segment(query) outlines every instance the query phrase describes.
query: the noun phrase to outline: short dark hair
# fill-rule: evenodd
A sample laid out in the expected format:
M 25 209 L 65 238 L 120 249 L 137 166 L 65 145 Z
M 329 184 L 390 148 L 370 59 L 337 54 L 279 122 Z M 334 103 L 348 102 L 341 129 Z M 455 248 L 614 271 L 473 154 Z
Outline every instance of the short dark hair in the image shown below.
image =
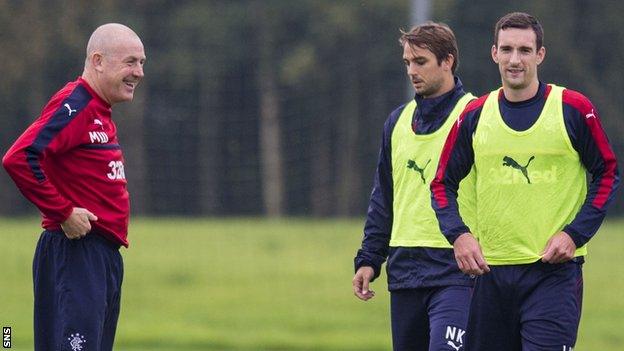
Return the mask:
M 407 43 L 411 46 L 415 46 L 429 50 L 435 55 L 439 66 L 449 55 L 453 55 L 454 61 L 452 67 L 452 72 L 454 73 L 459 63 L 457 42 L 454 34 L 448 25 L 429 21 L 420 25 L 412 27 L 410 31 L 406 32 L 401 30 L 401 35 L 398 42 L 403 46 Z
M 543 28 L 539 21 L 533 16 L 529 14 L 521 12 L 513 12 L 506 15 L 499 19 L 499 20 L 496 24 L 494 32 L 494 45 L 498 47 L 498 35 L 500 31 L 510 28 L 529 29 L 533 30 L 536 36 L 536 49 L 539 50 L 543 45 Z

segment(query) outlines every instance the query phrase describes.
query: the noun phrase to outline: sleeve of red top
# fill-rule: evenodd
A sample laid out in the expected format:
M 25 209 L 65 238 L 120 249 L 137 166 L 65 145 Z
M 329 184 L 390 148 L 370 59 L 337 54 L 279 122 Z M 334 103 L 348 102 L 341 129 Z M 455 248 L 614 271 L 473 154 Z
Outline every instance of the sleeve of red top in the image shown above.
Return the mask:
M 48 178 L 41 161 L 53 154 L 60 154 L 76 146 L 79 142 L 80 118 L 88 102 L 78 91 L 64 98 L 55 96 L 44 109 L 40 117 L 32 124 L 26 130 L 15 142 L 3 157 L 2 162 L 3 166 L 16 184 L 21 193 L 30 201 L 47 217 L 59 223 L 67 219 L 73 208 L 73 204 L 59 193 L 57 189 Z M 65 104 L 75 111 L 70 113 Z
M 473 135 L 477 125 L 481 110 L 487 95 L 468 104 L 450 131 L 442 151 L 435 177 L 431 184 L 432 203 L 441 231 L 452 245 L 459 235 L 470 231 L 460 216 L 457 201 L 457 196 L 459 185 L 462 179 L 466 177 L 474 163 L 474 152 L 472 144 Z
M 588 242 L 598 230 L 606 215 L 607 208 L 613 199 L 620 180 L 619 172 L 615 155 L 602 126 L 598 112 L 589 100 L 581 94 L 575 91 L 566 89 L 563 95 L 564 121 L 573 146 L 579 154 L 581 161 L 591 176 L 588 191 L 584 203 L 572 222 L 565 226 L 563 230 L 571 236 L 578 248 Z

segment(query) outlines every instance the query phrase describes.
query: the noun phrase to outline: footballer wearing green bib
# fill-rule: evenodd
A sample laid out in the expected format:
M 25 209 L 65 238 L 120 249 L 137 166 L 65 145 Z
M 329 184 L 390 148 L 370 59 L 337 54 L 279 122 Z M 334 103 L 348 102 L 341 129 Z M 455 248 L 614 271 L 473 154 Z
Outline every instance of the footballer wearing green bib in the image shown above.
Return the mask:
M 440 231 L 430 200 L 431 195 L 429 185 L 435 174 L 441 150 L 448 134 L 463 109 L 474 97 L 464 91 L 461 81 L 454 75 L 457 65 L 457 44 L 453 33 L 446 25 L 429 22 L 414 28 L 400 37 L 407 73 L 416 92 L 415 98 L 393 111 L 384 126 L 382 145 L 364 230 L 362 245 L 355 259 L 354 294 L 365 301 L 375 296 L 368 284 L 379 276 L 382 264 L 387 260 L 386 268 L 391 299 L 391 315 L 393 350 L 449 350 L 463 348 L 470 299 L 474 279 L 460 271 L 455 261 L 452 247 Z M 462 214 L 467 220 L 474 217 L 474 185 L 468 177 L 462 184 L 459 198 Z
M 585 96 L 573 90 L 540 82 L 537 75 L 537 67 L 545 57 L 542 26 L 533 16 L 523 13 L 509 13 L 496 24 L 492 58 L 498 64 L 503 86 L 469 104 L 450 133 L 442 153 L 435 179 L 431 185 L 433 206 L 442 231 L 453 245 L 459 268 L 466 273 L 477 275 L 467 331 L 466 351 L 488 351 L 513 350 L 532 351 L 555 350 L 572 351 L 576 342 L 582 302 L 582 266 L 588 243 L 600 226 L 620 181 L 615 156 L 601 125 L 597 110 Z M 456 191 L 460 180 L 471 171 L 475 180 L 476 224 L 467 225 L 457 209 Z M 591 174 L 589 185 L 585 173 Z

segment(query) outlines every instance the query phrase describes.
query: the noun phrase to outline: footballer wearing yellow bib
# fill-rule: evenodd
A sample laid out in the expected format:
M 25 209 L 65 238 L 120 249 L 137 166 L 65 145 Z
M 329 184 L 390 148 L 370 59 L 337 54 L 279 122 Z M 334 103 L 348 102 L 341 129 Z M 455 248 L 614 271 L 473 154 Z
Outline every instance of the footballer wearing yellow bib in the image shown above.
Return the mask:
M 582 264 L 587 253 L 586 245 L 599 228 L 619 182 L 619 175 L 614 154 L 600 123 L 598 112 L 587 98 L 578 92 L 554 85 L 541 83 L 537 76 L 537 68 L 545 56 L 542 27 L 533 16 L 523 13 L 511 13 L 500 19 L 496 26 L 492 57 L 499 67 L 503 86 L 468 105 L 447 139 L 435 178 L 431 185 L 433 206 L 444 234 L 453 245 L 458 265 L 462 271 L 477 276 L 467 331 L 466 349 L 484 351 L 517 350 L 529 351 L 548 350 L 573 350 L 576 341 L 582 301 Z M 468 228 L 457 209 L 456 190 L 461 179 L 472 170 L 476 185 L 476 224 Z M 592 175 L 588 186 L 585 173 Z
M 458 349 L 463 347 L 470 299 L 474 279 L 460 271 L 454 258 L 452 247 L 440 231 L 430 203 L 430 182 L 434 178 L 441 150 L 447 135 L 463 109 L 474 97 L 464 91 L 461 81 L 454 74 L 457 64 L 457 45 L 452 31 L 445 25 L 427 22 L 402 35 L 400 40 L 408 75 L 416 92 L 414 100 L 397 108 L 385 123 L 379 160 L 365 225 L 362 245 L 355 258 L 354 294 L 360 299 L 367 300 L 375 296 L 368 286 L 380 273 L 382 264 L 387 260 L 386 269 L 390 294 L 393 350 L 445 350 L 452 346 Z M 474 218 L 474 185 L 468 177 L 462 184 L 460 195 L 462 215 L 467 218 Z

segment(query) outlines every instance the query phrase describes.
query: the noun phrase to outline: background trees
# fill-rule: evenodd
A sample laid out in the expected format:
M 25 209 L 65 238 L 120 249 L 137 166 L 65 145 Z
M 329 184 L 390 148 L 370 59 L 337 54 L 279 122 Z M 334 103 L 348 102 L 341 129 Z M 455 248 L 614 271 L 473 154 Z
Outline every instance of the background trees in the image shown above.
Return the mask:
M 75 79 L 82 71 L 84 48 L 90 32 L 98 25 L 110 21 L 127 23 L 143 37 L 147 54 L 146 77 L 133 103 L 123 105 L 114 111 L 124 149 L 134 212 L 142 214 L 211 215 L 265 215 L 363 216 L 366 207 L 384 121 L 389 112 L 407 99 L 407 88 L 397 40 L 400 28 L 409 29 L 409 4 L 407 0 L 325 1 L 140 1 L 133 3 L 109 0 L 87 5 L 82 2 L 53 0 L 20 2 L 0 1 L 0 149 L 4 151 L 38 113 L 49 96 L 67 81 Z M 526 1 L 521 4 L 477 0 L 469 3 L 449 0 L 433 2 L 433 20 L 447 22 L 455 31 L 460 44 L 460 75 L 466 87 L 478 96 L 499 85 L 498 73 L 489 56 L 494 22 L 504 13 L 517 10 L 534 13 L 544 25 L 547 56 L 539 77 L 584 92 L 596 105 L 618 156 L 624 151 L 620 101 L 624 101 L 621 85 L 624 50 L 624 35 L 619 14 L 624 13 L 624 3 L 607 1 Z M 0 214 L 34 213 L 34 209 L 23 200 L 4 172 L 0 172 Z M 624 204 L 621 199 L 613 212 L 624 212 Z

